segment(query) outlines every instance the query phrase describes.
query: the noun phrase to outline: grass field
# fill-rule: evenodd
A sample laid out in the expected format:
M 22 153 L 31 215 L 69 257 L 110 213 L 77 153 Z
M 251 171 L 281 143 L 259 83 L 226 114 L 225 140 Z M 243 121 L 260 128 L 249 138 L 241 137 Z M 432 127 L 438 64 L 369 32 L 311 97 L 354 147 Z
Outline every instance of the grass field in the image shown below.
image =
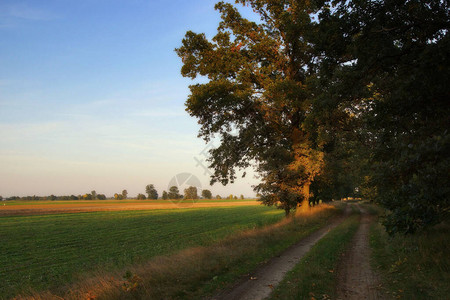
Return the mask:
M 270 225 L 258 227 L 254 229 L 236 232 L 223 239 L 205 246 L 191 247 L 172 254 L 155 257 L 141 263 L 127 266 L 111 272 L 102 270 L 93 276 L 86 276 L 67 286 L 49 291 L 45 291 L 32 295 L 33 299 L 39 300 L 56 299 L 198 299 L 211 298 L 218 290 L 227 289 L 238 280 L 251 272 L 260 264 L 278 255 L 291 245 L 332 221 L 334 217 L 340 214 L 341 210 L 329 205 L 321 205 L 298 215 L 294 218 L 285 219 Z M 280 213 L 270 209 L 259 216 L 265 219 L 267 214 L 275 218 Z
M 88 272 L 97 270 L 112 270 L 141 262 L 158 255 L 166 255 L 185 248 L 201 245 L 207 245 L 232 234 L 246 229 L 258 227 L 278 221 L 284 216 L 282 211 L 262 206 L 187 209 L 175 210 L 152 210 L 130 211 L 98 212 L 55 215 L 0 217 L 0 226 L 0 295 L 5 299 L 28 289 L 40 290 L 51 288 L 78 280 Z

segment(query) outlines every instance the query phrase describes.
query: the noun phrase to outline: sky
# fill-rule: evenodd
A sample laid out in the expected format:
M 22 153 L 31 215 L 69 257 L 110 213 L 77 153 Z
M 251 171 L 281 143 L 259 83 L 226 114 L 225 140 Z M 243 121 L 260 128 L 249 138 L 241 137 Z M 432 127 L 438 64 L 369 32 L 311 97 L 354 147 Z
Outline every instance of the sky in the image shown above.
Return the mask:
M 1 0 L 0 5 L 0 195 L 4 197 L 34 195 L 78 195 L 94 191 L 111 196 L 126 189 L 131 197 L 144 192 L 147 184 L 154 184 L 161 195 L 173 178 L 186 173 L 198 178 L 202 188 L 210 189 L 214 195 L 243 194 L 247 197 L 255 196 L 251 186 L 258 182 L 253 173 L 225 187 L 219 184 L 210 187 L 208 171 L 204 167 L 204 149 L 208 146 L 197 136 L 199 128 L 197 121 L 186 113 L 184 103 L 189 93 L 188 85 L 196 83 L 180 75 L 181 61 L 173 50 L 179 46 L 186 31 L 204 32 L 209 37 L 213 36 L 220 20 L 219 15 L 214 9 L 215 0 L 175 0 L 171 1 L 157 0 L 48 0 L 44 1 L 18 0 Z

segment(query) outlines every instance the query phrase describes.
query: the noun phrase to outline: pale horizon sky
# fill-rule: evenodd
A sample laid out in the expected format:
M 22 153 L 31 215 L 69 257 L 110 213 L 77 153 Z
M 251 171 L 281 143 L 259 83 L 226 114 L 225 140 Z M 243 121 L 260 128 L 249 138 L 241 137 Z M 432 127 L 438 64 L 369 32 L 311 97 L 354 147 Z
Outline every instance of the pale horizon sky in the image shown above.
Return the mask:
M 179 173 L 190 173 L 198 177 L 203 188 L 208 188 L 216 195 L 243 194 L 248 197 L 255 196 L 251 186 L 259 181 L 251 175 L 225 187 L 219 184 L 209 187 L 209 177 L 193 158 L 204 159 L 200 154 L 207 144 L 197 137 L 199 124 L 185 112 L 184 103 L 189 92 L 188 85 L 195 82 L 180 76 L 181 61 L 173 50 L 179 46 L 186 31 L 204 32 L 210 37 L 215 33 L 219 22 L 219 14 L 214 9 L 215 0 L 178 1 L 108 0 L 87 0 L 73 1 L 63 0 L 31 1 L 3 0 L 0 4 L 0 195 L 4 197 L 34 195 L 64 195 L 88 193 L 92 190 L 110 196 L 126 189 L 131 197 L 144 192 L 147 184 L 153 183 L 160 194 L 166 190 L 171 179 Z

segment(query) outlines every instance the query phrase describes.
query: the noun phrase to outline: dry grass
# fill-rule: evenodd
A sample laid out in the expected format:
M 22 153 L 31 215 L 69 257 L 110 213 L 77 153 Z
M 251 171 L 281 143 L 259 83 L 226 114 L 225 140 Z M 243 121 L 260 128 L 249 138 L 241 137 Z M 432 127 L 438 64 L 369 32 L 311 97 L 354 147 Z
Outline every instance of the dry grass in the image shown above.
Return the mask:
M 197 247 L 183 250 L 173 255 L 156 257 L 144 264 L 127 268 L 115 273 L 99 273 L 86 279 L 81 279 L 70 287 L 64 287 L 57 290 L 18 297 L 17 299 L 149 299 L 190 299 L 204 297 L 226 286 L 244 274 L 255 268 L 258 264 L 278 254 L 290 245 L 326 224 L 331 217 L 338 214 L 338 209 L 329 205 L 321 205 L 293 218 L 283 220 L 278 223 L 263 228 L 244 231 L 210 246 L 204 247 Z

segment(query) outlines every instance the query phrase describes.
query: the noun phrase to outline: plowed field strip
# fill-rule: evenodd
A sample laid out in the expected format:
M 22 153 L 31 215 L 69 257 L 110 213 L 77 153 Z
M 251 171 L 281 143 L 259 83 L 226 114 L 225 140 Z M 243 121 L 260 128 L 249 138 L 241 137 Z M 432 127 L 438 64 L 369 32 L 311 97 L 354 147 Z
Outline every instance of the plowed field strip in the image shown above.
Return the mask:
M 76 203 L 40 204 L 18 205 L 10 205 L 0 206 L 0 216 L 10 216 L 52 214 L 89 212 L 96 211 L 110 211 L 133 210 L 145 210 L 168 209 L 193 208 L 216 207 L 243 206 L 251 206 L 260 205 L 259 201 L 251 201 L 214 202 L 177 203 L 169 202 L 165 203 L 113 203 L 106 203 L 102 204 L 97 202 L 90 204 L 86 202 Z

